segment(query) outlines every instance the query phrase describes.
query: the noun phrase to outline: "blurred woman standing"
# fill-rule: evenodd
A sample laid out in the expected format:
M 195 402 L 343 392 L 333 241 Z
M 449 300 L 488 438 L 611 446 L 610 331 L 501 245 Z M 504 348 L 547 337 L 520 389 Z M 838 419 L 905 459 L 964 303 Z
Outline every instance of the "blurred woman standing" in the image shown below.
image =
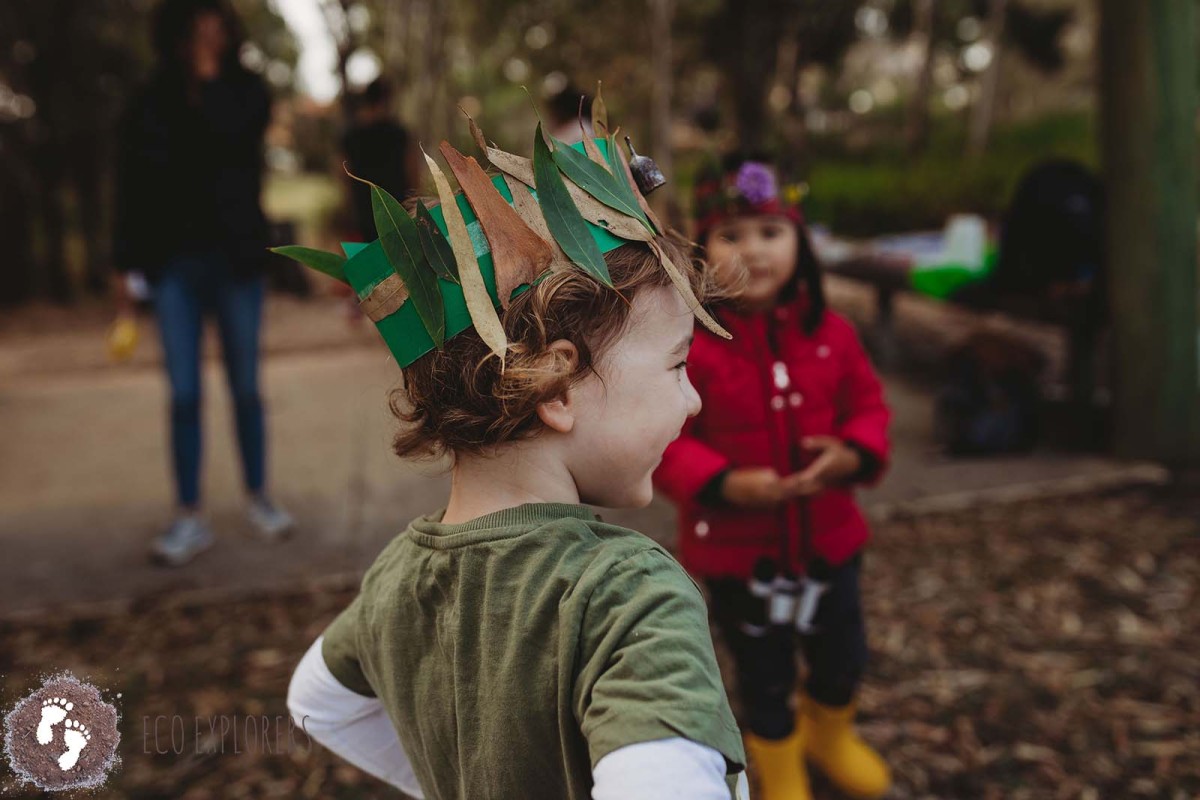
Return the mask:
M 266 539 L 279 539 L 293 527 L 292 518 L 267 497 L 264 411 L 258 383 L 259 337 L 265 288 L 263 269 L 268 227 L 260 205 L 263 138 L 270 116 L 270 98 L 262 81 L 239 63 L 241 31 L 238 19 L 223 0 L 163 0 L 153 24 L 158 65 L 147 86 L 126 111 L 120 141 L 115 259 L 118 272 L 140 271 L 150 280 L 171 393 L 170 429 L 178 508 L 173 523 L 152 543 L 151 554 L 158 562 L 180 566 L 213 544 L 213 534 L 201 515 L 199 480 L 201 457 L 201 347 L 203 320 L 209 313 L 217 318 L 225 370 L 233 402 L 250 522 Z M 130 307 L 123 280 L 115 281 L 120 310 Z

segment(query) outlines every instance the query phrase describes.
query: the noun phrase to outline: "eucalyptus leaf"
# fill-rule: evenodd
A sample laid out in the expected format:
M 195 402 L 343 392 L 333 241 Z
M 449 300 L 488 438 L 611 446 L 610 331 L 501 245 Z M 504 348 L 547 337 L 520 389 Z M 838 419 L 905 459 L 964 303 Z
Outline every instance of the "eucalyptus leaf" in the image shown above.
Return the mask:
M 642 194 L 637 186 L 624 151 L 617 147 L 615 133 L 609 137 L 609 154 L 617 159 L 620 166 L 620 172 L 624 176 L 626 184 L 630 191 L 634 193 L 634 197 L 653 226 L 656 233 L 663 233 L 665 229 L 657 216 Z
M 554 140 L 555 149 L 552 154 L 555 163 L 567 177 L 601 203 L 636 219 L 652 231 L 650 224 L 636 200 L 628 190 L 627 184 L 617 178 L 614 174 L 564 143 Z
M 474 141 L 481 151 L 487 152 L 489 148 L 485 138 L 481 130 L 473 118 L 460 106 L 460 110 L 468 120 L 470 132 Z
M 303 246 L 289 245 L 278 247 L 270 248 L 271 252 L 290 258 L 348 285 L 348 280 L 343 269 L 347 259 L 336 254 Z
M 604 168 L 609 170 L 609 166 L 594 139 L 587 134 L 586 130 L 583 129 L 582 118 L 581 119 L 581 130 L 583 130 L 583 143 L 585 151 L 591 161 Z
M 431 269 L 424 254 L 417 224 L 396 199 L 383 188 L 369 181 L 362 181 L 371 187 L 373 217 L 385 255 L 404 283 L 417 312 L 435 345 L 440 348 L 445 341 L 445 312 L 436 273 Z
M 714 318 L 710 314 L 698 300 L 687 278 L 682 272 L 672 261 L 657 239 L 653 239 L 648 244 L 659 260 L 670 279 L 692 313 L 707 329 L 724 339 L 732 339 L 731 334 Z
M 639 200 L 640 194 L 633 184 L 630 175 L 626 174 L 623 158 L 623 154 L 619 149 L 615 133 L 608 136 L 606 140 L 609 155 L 615 167 L 614 171 L 615 183 L 620 194 L 624 197 L 626 201 L 635 205 L 645 214 L 647 210 L 645 205 Z
M 638 241 L 648 241 L 653 235 L 640 220 L 625 214 L 614 214 L 614 210 L 600 202 L 570 180 L 563 180 L 570 197 L 585 220 L 595 225 L 605 228 L 620 238 Z M 530 159 L 490 148 L 488 152 L 488 160 L 502 172 L 532 189 L 536 189 L 534 174 L 533 163 Z
M 607 109 L 602 96 L 602 85 L 600 81 L 597 81 L 596 93 L 592 105 L 592 119 L 594 134 L 601 137 L 610 133 L 608 124 Z
M 423 201 L 417 200 L 415 217 L 423 251 L 430 265 L 440 278 L 456 283 L 461 283 L 458 274 L 457 264 L 450 244 L 437 228 L 433 219 Z
M 611 288 L 612 282 L 603 256 L 591 235 L 586 222 L 571 198 L 552 153 L 544 137 L 540 122 L 535 133 L 533 164 L 539 203 L 548 227 L 555 240 L 572 261 L 586 272 Z
M 575 268 L 549 230 L 541 209 L 531 193 L 531 189 L 512 176 L 504 173 L 504 179 L 512 197 L 514 208 L 524 221 L 544 240 L 552 247 L 553 255 L 549 268 L 553 273 Z
M 499 359 L 503 368 L 508 339 L 483 279 L 465 221 L 445 174 L 437 163 L 422 150 L 437 190 L 452 250 L 456 260 L 464 297 L 475 330 Z

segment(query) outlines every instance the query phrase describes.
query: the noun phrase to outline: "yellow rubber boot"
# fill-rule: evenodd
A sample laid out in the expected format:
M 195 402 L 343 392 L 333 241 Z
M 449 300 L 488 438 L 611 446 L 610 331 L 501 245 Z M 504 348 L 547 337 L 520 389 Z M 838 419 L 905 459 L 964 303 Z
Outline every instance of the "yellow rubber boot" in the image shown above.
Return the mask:
M 745 742 L 757 788 L 752 796 L 757 800 L 812 800 L 806 768 L 804 764 L 804 748 L 799 727 L 788 737 L 780 740 L 769 740 L 750 734 L 745 734 Z
M 882 757 L 860 738 L 854 728 L 855 707 L 854 703 L 841 707 L 825 706 L 804 696 L 799 704 L 798 725 L 807 759 L 845 794 L 864 800 L 872 800 L 883 797 L 892 784 L 890 770 Z

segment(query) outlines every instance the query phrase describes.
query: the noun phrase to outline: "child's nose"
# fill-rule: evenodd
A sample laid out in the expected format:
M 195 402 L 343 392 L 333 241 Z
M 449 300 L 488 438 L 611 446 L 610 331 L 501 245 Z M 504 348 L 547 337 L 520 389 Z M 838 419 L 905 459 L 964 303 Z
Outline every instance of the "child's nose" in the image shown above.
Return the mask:
M 686 403 L 687 417 L 694 417 L 699 413 L 702 407 L 702 401 L 699 395 L 685 373 L 683 389 Z
M 743 261 L 747 266 L 759 264 L 767 253 L 767 249 L 764 242 L 756 239 L 750 239 L 748 238 L 743 245 L 740 252 Z

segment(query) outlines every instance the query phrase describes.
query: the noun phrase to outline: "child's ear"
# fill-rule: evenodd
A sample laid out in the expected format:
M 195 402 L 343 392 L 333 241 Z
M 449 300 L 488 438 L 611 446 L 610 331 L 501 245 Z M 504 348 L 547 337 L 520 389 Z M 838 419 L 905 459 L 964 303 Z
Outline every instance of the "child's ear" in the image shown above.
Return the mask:
M 552 399 L 538 404 L 537 413 L 542 422 L 551 430 L 561 433 L 569 433 L 574 427 L 576 415 L 578 410 L 568 391 Z M 548 357 L 559 364 L 560 368 L 567 372 L 573 371 L 578 363 L 578 350 L 572 342 L 564 339 L 553 341 L 549 346 Z

